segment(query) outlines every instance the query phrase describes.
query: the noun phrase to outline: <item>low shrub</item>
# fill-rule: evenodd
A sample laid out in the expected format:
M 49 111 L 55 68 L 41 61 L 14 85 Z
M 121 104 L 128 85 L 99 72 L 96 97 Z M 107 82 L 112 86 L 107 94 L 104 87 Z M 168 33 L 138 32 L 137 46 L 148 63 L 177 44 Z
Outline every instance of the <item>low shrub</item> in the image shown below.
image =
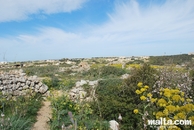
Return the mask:
M 77 103 L 76 103 L 72 101 L 66 96 L 61 96 L 63 97 L 53 98 L 52 101 L 52 118 L 50 121 L 50 126 L 51 130 L 61 130 L 62 126 L 64 129 L 65 127 L 68 128 L 80 130 L 93 129 L 101 129 L 108 130 L 109 124 L 108 126 L 108 122 L 99 120 L 95 115 L 89 104 L 85 102 L 81 102 L 77 101 Z
M 3 130 L 30 130 L 30 129 L 35 121 L 36 121 L 37 112 L 40 108 L 42 104 L 41 105 L 42 100 L 42 96 L 41 95 L 37 93 L 30 96 L 24 96 L 12 97 L 7 97 L 4 95 L 0 94 L 0 112 L 1 110 L 0 129 Z
M 108 80 L 103 80 L 99 81 L 96 91 L 96 98 L 95 102 L 91 102 L 91 106 L 94 111 L 94 113 L 98 114 L 99 117 L 106 120 L 115 120 L 118 122 L 119 122 L 118 117 L 120 113 L 122 117 L 123 117 L 121 122 L 120 123 L 120 128 L 123 129 L 137 128 L 138 123 L 136 123 L 139 116 L 134 116 L 132 113 L 133 109 L 136 107 L 135 102 L 138 102 L 134 97 L 132 92 L 130 88 L 124 83 L 122 79 L 106 79 Z
M 100 68 L 100 73 L 101 77 L 104 77 L 112 75 L 116 76 L 120 76 L 126 73 L 124 69 L 112 66 L 102 66 L 104 67 Z
M 60 81 L 59 80 L 56 76 L 51 76 L 53 77 L 43 79 L 43 81 L 41 81 L 49 87 L 49 89 L 52 88 L 59 89 L 60 85 Z

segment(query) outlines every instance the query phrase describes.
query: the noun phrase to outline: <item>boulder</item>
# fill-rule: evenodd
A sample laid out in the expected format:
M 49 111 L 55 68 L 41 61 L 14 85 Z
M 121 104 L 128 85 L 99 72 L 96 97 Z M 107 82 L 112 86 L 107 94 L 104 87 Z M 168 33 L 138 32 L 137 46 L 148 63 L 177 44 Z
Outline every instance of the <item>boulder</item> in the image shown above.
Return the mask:
M 83 86 L 81 85 L 87 84 L 87 81 L 83 80 L 76 82 L 76 87 Z
M 109 121 L 109 122 L 111 130 L 119 130 L 119 123 L 117 121 L 113 120 Z

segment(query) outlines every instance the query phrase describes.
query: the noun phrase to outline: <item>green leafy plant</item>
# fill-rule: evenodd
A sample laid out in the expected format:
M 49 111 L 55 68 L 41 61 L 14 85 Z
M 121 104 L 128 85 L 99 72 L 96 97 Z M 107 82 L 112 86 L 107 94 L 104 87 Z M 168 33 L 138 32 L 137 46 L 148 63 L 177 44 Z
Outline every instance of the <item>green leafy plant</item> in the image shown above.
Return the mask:
M 37 112 L 41 106 L 42 98 L 42 96 L 41 95 L 37 93 L 38 94 L 27 95 L 29 96 L 24 96 L 12 97 L 0 94 L 0 113 L 1 111 L 0 128 L 2 130 L 18 130 L 16 129 L 25 130 L 30 130 L 33 124 L 36 120 Z
M 77 102 L 75 102 L 71 101 L 68 96 L 60 96 L 62 97 L 54 98 L 52 100 L 52 109 L 53 113 L 52 114 L 52 118 L 50 121 L 50 126 L 51 130 L 60 130 L 61 128 L 65 128 L 81 130 L 92 129 L 103 129 L 108 130 L 109 124 L 108 126 L 108 122 L 102 121 L 99 120 L 98 117 L 95 116 L 91 107 L 87 102 L 79 102 L 79 98 Z

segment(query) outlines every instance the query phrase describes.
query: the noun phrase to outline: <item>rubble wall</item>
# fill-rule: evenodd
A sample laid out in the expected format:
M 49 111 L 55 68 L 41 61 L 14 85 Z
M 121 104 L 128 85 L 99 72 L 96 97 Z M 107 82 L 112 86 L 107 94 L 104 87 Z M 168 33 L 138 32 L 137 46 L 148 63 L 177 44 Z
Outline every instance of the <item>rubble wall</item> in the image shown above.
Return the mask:
M 25 95 L 30 92 L 30 93 L 34 93 L 34 92 L 43 94 L 47 92 L 48 90 L 48 86 L 47 86 L 40 81 L 37 76 L 26 76 L 26 74 L 21 70 L 12 70 L 8 72 L 0 72 L 0 93 L 1 91 L 3 95 L 9 95 L 16 96 Z

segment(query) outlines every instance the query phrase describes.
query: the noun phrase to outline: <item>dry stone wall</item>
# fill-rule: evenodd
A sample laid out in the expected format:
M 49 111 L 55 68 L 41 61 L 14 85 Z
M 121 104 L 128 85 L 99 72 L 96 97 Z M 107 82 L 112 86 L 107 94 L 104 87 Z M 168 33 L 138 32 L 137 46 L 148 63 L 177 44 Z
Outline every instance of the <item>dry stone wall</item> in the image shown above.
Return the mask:
M 48 86 L 47 86 L 40 81 L 37 76 L 26 76 L 26 74 L 21 70 L 11 70 L 13 71 L 5 72 L 0 72 L 0 93 L 1 91 L 3 95 L 9 95 L 16 96 L 25 95 L 29 93 L 35 93 L 33 92 L 44 94 L 48 91 Z
M 75 87 L 74 87 L 70 90 L 68 94 L 69 94 L 71 100 L 72 99 L 74 101 L 76 101 L 78 99 L 86 101 L 92 101 L 95 96 L 95 87 L 97 86 L 98 82 L 98 80 L 93 81 L 85 80 L 79 80 L 81 81 L 77 81 L 75 84 Z M 83 85 L 87 85 L 91 88 L 89 93 L 87 94 L 88 93 L 84 90 Z

